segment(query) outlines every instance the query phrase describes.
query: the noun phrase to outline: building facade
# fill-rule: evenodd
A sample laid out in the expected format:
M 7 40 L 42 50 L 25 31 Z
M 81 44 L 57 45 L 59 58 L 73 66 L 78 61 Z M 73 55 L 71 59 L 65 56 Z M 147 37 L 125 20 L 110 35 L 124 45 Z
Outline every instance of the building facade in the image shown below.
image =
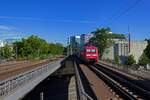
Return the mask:
M 69 47 L 70 54 L 72 54 L 78 52 L 80 45 L 80 36 L 70 36 L 69 41 L 70 45 L 70 49 Z
M 77 47 L 76 46 L 78 47 L 80 44 L 80 36 L 70 36 L 70 45 Z
M 95 35 L 91 34 L 81 34 L 80 39 L 81 46 L 83 46 L 87 44 L 88 42 L 89 44 L 89 40 Z
M 116 38 L 114 39 L 113 39 L 115 43 L 114 44 L 114 45 L 106 49 L 103 55 L 103 59 L 107 60 L 105 59 L 113 60 L 114 60 L 114 59 L 116 55 L 119 56 L 120 60 L 120 63 L 124 63 L 125 59 L 128 55 L 128 42 L 125 37 L 124 39 L 121 38 Z
M 129 55 L 133 55 L 135 60 L 136 60 L 136 63 L 138 63 L 139 59 L 147 45 L 147 41 L 131 41 L 130 46 L 130 51 Z
M 129 55 L 129 45 L 128 44 L 129 42 L 125 40 L 123 40 L 115 42 L 114 47 L 114 57 L 117 56 L 119 56 L 120 59 L 120 63 L 123 64 L 124 64 L 125 61 L 127 56 Z
M 102 59 L 105 60 L 109 60 L 107 59 L 112 60 L 114 60 L 114 46 L 112 46 L 108 48 L 104 51 Z
M 135 60 L 136 60 L 136 63 L 138 63 L 139 59 L 147 45 L 147 41 L 131 41 L 130 44 L 130 49 L 129 46 L 129 41 L 128 41 L 125 39 L 115 39 L 114 42 L 115 40 L 115 44 L 109 48 L 106 49 L 104 53 L 103 58 L 104 59 L 114 60 L 116 54 L 118 57 L 119 55 L 120 61 L 121 62 L 119 63 L 124 64 L 125 60 L 126 60 L 127 56 L 132 55 L 133 55 Z

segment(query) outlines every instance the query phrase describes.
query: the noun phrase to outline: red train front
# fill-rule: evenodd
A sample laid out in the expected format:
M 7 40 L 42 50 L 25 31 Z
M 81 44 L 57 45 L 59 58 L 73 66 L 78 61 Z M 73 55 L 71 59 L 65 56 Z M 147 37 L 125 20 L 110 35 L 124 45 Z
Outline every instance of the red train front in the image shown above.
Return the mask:
M 97 63 L 98 61 L 98 51 L 97 47 L 93 46 L 84 46 L 81 51 L 80 54 L 82 58 L 83 59 L 88 62 L 93 63 Z

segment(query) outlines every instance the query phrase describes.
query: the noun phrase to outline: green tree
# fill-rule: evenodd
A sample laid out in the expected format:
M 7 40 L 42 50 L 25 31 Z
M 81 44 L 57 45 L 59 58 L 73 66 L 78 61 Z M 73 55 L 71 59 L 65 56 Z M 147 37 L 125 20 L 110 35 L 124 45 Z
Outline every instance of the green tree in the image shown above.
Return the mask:
M 115 55 L 114 59 L 115 63 L 115 64 L 119 65 L 120 63 L 120 59 L 118 55 Z
M 112 33 L 111 36 L 113 38 L 122 38 L 122 39 L 126 38 L 124 34 L 120 34 Z
M 136 62 L 133 55 L 129 55 L 126 59 L 125 61 L 125 65 L 129 65 L 130 66 L 136 63 Z
M 55 43 L 50 43 L 49 46 L 49 53 L 51 53 L 53 55 L 62 55 L 63 53 L 64 48 L 62 44 L 58 43 L 54 44 Z
M 100 29 L 95 30 L 97 31 L 92 32 L 94 35 L 94 37 L 90 39 L 90 43 L 91 42 L 97 46 L 98 47 L 99 53 L 100 58 L 102 58 L 104 52 L 106 48 L 111 47 L 109 46 L 113 45 L 114 41 L 113 42 L 112 37 L 110 33 L 110 29 L 108 28 L 102 28 Z
M 0 53 L 1 57 L 4 58 L 8 59 L 8 58 L 12 57 L 12 51 L 10 46 L 6 44 L 5 46 L 1 48 Z
M 144 52 L 149 59 L 150 59 L 150 39 L 146 41 L 148 42 L 148 44 L 145 50 L 144 51 Z M 149 62 L 150 64 L 150 61 Z
M 141 65 L 145 65 L 149 63 L 149 59 L 145 53 L 143 52 L 139 60 L 139 63 L 137 64 Z
M 50 44 L 45 41 L 45 40 L 40 38 L 37 36 L 32 35 L 32 36 L 29 37 L 25 39 L 24 38 L 20 41 L 15 42 L 14 44 L 14 48 L 13 48 L 15 55 L 16 59 L 17 57 L 21 58 L 34 59 L 45 58 L 49 56 L 50 55 L 59 55 L 63 53 L 63 45 L 58 43 L 54 44 L 50 43 Z

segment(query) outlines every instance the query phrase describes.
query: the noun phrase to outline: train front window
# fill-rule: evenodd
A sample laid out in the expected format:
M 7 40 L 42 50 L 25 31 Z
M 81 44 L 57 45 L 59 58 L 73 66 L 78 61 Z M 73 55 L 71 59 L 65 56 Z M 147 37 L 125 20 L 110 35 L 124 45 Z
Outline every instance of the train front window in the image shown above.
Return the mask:
M 96 50 L 94 49 L 92 49 L 91 52 L 96 52 Z
M 90 49 L 86 49 L 86 52 L 91 52 L 91 50 Z

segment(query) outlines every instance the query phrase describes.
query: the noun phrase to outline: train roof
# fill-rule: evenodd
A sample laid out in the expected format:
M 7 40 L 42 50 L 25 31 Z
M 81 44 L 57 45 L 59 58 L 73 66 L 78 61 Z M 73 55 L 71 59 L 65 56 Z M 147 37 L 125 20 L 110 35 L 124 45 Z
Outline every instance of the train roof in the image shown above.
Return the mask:
M 92 46 L 84 46 L 84 48 L 96 48 L 98 47 Z

